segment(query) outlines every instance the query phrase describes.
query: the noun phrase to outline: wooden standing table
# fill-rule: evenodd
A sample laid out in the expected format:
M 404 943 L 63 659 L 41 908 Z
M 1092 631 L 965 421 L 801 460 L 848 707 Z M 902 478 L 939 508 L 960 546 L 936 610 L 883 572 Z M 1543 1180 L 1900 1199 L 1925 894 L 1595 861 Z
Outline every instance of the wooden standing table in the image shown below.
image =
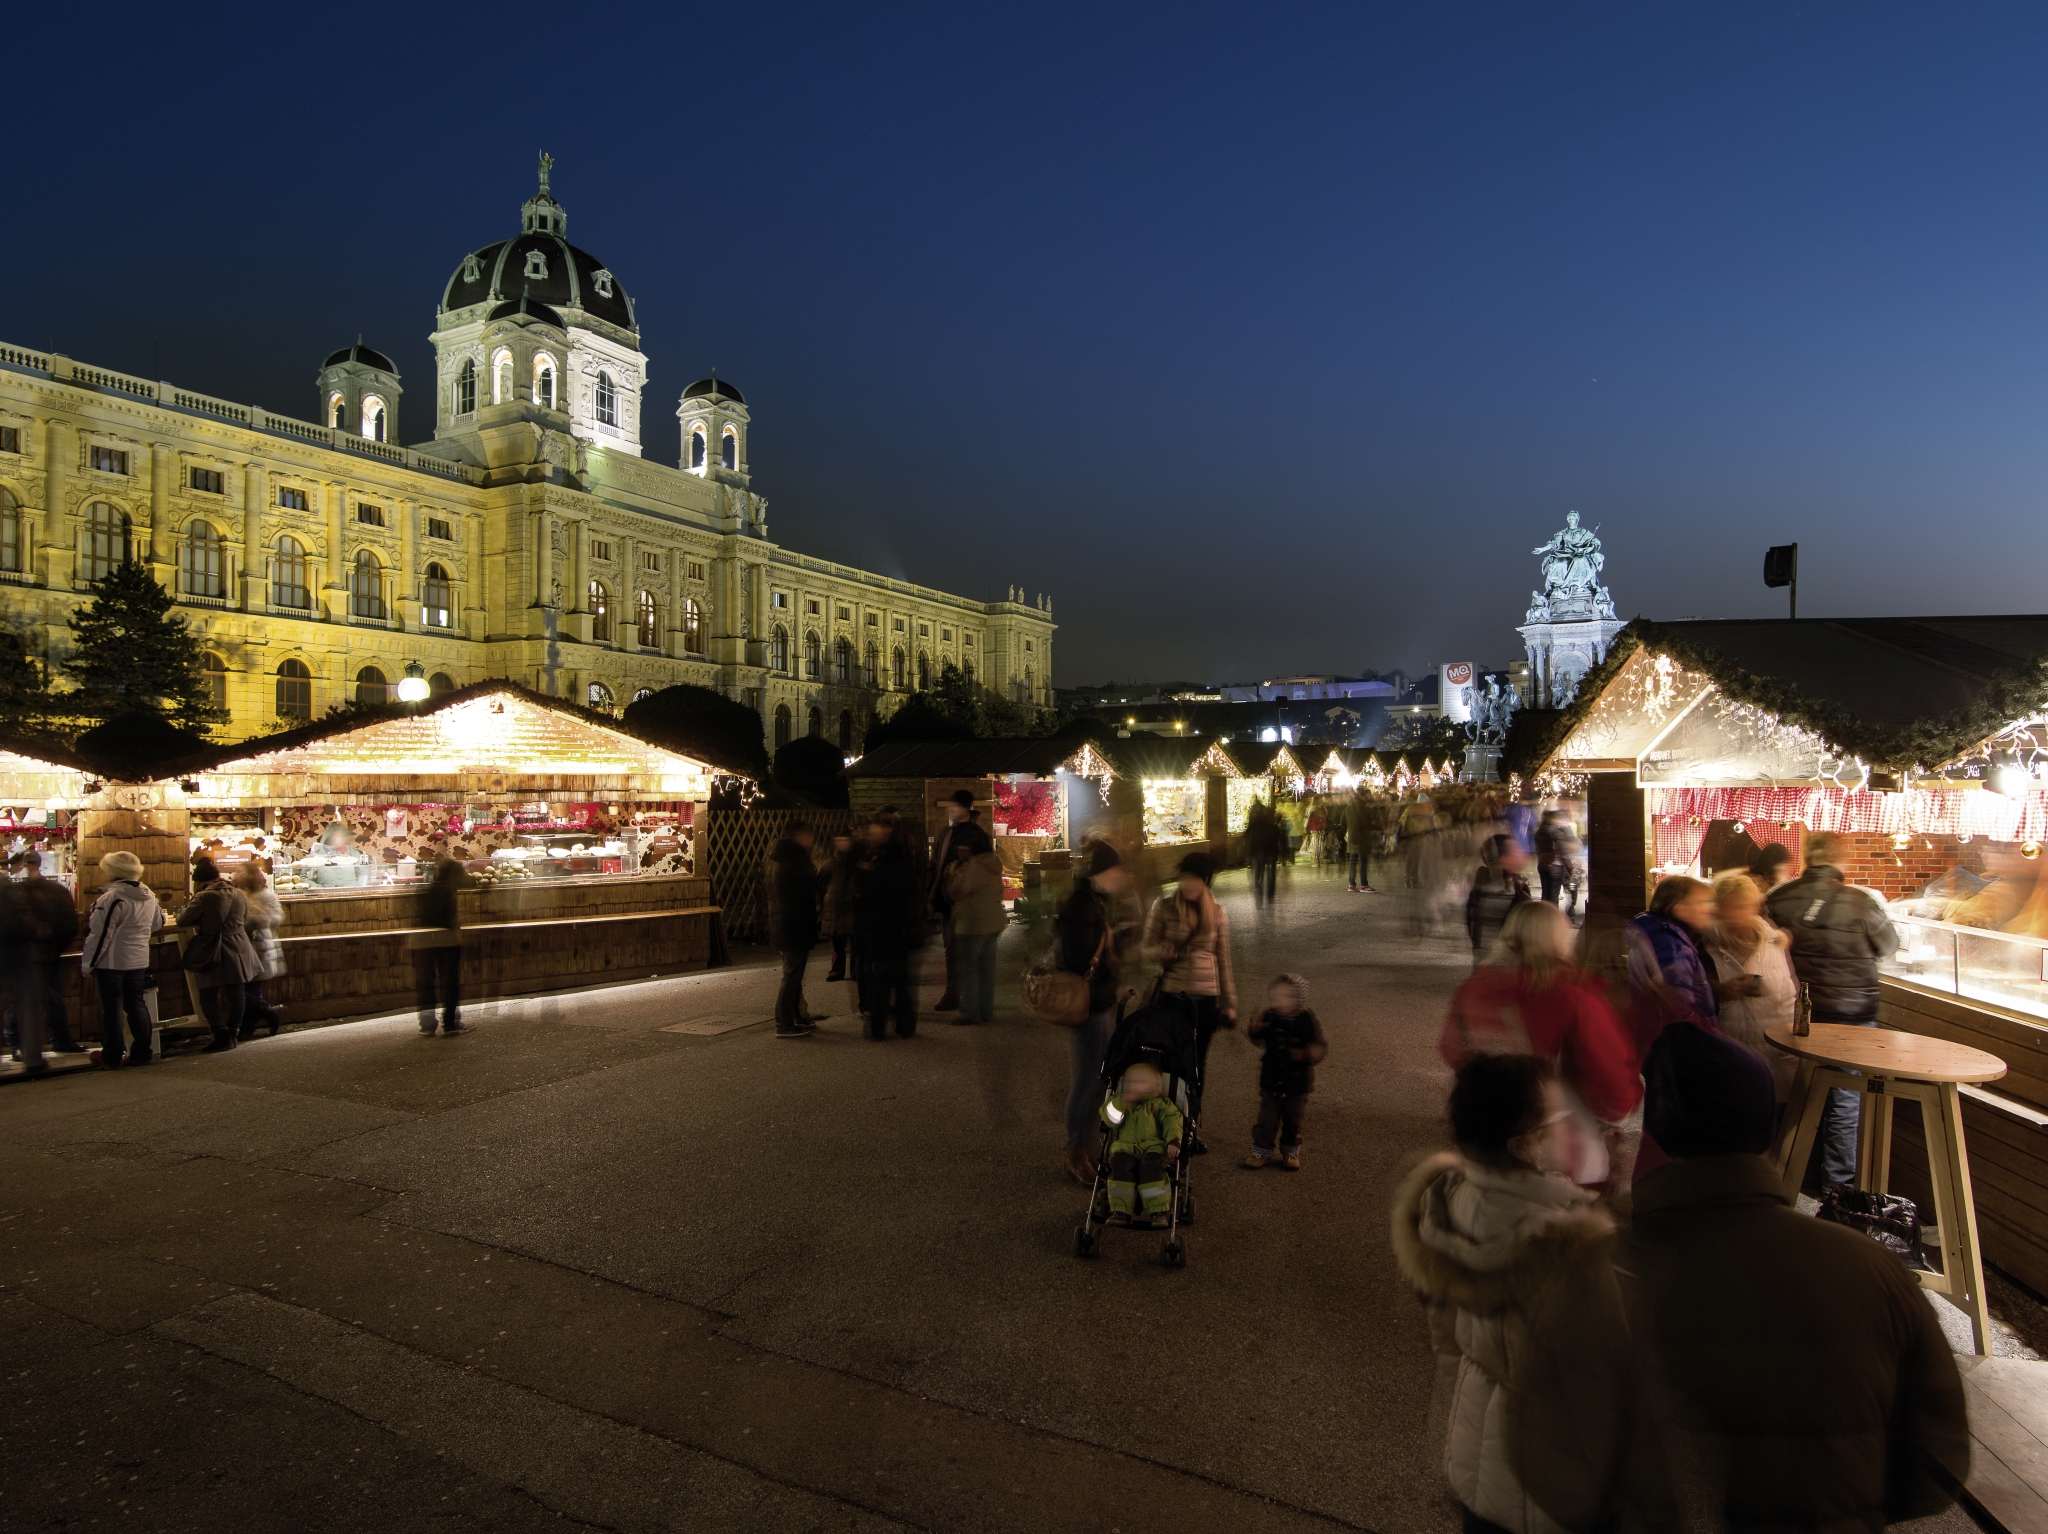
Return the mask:
M 1798 1110 L 1795 1130 L 1781 1141 L 1780 1168 L 1788 1200 L 1798 1192 L 1830 1090 L 1842 1087 L 1860 1094 L 1860 1122 L 1855 1187 L 1876 1193 L 1888 1192 L 1893 1102 L 1901 1096 L 1919 1102 L 1943 1271 L 1918 1274 L 1924 1287 L 1947 1296 L 1971 1317 L 1977 1353 L 1989 1355 L 1991 1342 L 1980 1251 L 1957 1085 L 1995 1080 L 2006 1074 L 2006 1062 L 1984 1051 L 1944 1040 L 1889 1029 L 1815 1023 L 1807 1036 L 1795 1035 L 1788 1026 L 1765 1030 L 1769 1043 L 1800 1060 L 1791 1102 Z

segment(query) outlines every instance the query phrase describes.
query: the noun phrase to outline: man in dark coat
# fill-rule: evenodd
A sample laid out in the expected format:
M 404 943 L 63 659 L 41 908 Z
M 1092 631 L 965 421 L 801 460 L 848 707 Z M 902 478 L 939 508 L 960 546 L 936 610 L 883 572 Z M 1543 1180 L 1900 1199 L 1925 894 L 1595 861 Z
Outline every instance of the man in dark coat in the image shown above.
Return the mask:
M 945 964 L 945 989 L 933 1008 L 938 1011 L 957 1010 L 959 1005 L 956 983 L 954 931 L 951 900 L 946 890 L 946 874 L 951 866 L 955 847 L 965 831 L 981 835 L 972 791 L 964 788 L 952 793 L 944 803 L 946 823 L 936 840 L 926 878 L 928 899 L 933 916 L 940 922 Z
M 917 1010 L 910 972 L 911 956 L 924 938 L 925 897 L 912 856 L 890 822 L 878 816 L 869 825 L 867 850 L 855 870 L 855 955 L 860 977 L 861 1002 L 870 1039 L 882 1039 L 892 1018 L 898 1038 L 915 1035 Z
M 811 857 L 816 835 L 807 822 L 793 821 L 768 855 L 768 874 L 771 938 L 782 958 L 782 976 L 775 1007 L 776 1038 L 803 1038 L 815 1029 L 803 1000 L 802 984 L 809 953 L 818 939 L 820 881 Z
M 9 866 L 21 874 L 15 889 L 33 930 L 28 952 L 25 995 L 40 1008 L 46 1047 L 57 1054 L 73 1054 L 84 1051 L 71 1032 L 64 1003 L 60 972 L 60 954 L 77 935 L 78 919 L 74 896 L 69 888 L 42 875 L 40 854 L 26 850 L 10 860 Z M 16 1013 L 22 1005 L 9 1001 L 6 1010 L 6 1027 L 10 1039 L 19 1039 Z
M 1770 919 L 1790 935 L 1792 961 L 1799 980 L 1808 987 L 1815 1022 L 1875 1026 L 1879 1002 L 1879 959 L 1897 952 L 1899 939 L 1881 904 L 1864 890 L 1848 885 L 1839 865 L 1848 850 L 1840 837 L 1831 832 L 1810 833 L 1805 844 L 1805 869 L 1799 878 L 1772 889 L 1766 901 Z M 1820 1128 L 1823 1174 L 1829 1183 L 1852 1183 L 1855 1170 L 1859 1118 L 1857 1092 L 1842 1087 L 1830 1092 Z

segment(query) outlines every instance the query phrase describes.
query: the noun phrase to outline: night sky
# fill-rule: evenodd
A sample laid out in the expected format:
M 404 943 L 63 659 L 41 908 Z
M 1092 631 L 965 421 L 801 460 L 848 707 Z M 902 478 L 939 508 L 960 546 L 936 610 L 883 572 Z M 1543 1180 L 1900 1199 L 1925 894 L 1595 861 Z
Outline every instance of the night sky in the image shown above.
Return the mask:
M 1758 571 L 1767 543 L 1800 540 L 1804 615 L 2041 611 L 2048 409 L 2048 11 L 2038 6 L 1236 6 L 392 7 L 358 5 L 241 11 L 31 6 L 11 20 L 10 227 L 0 246 L 0 339 L 312 418 L 317 364 L 361 331 L 410 381 L 400 436 L 429 435 L 433 306 L 463 253 L 512 233 L 544 147 L 576 242 L 601 257 L 635 297 L 650 359 L 648 456 L 675 461 L 675 396 L 714 363 L 753 407 L 752 470 L 782 544 L 987 599 L 1014 583 L 1055 596 L 1058 683 L 1150 676 L 1217 680 L 1515 659 L 1538 545 L 1573 507 L 1601 528 L 1621 615 L 1775 616 Z

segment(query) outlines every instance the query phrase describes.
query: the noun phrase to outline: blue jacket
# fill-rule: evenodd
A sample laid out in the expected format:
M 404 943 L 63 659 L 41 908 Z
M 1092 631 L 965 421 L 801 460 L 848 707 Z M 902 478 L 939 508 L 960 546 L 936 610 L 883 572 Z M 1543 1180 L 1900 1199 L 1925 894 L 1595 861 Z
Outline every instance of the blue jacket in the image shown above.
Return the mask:
M 1710 966 L 1693 932 L 1682 924 L 1648 912 L 1635 918 L 1627 927 L 1628 967 L 1632 997 L 1640 1004 L 1656 1000 L 1659 985 L 1676 994 L 1679 1006 L 1697 1020 L 1718 1022 L 1718 1004 L 1712 988 Z

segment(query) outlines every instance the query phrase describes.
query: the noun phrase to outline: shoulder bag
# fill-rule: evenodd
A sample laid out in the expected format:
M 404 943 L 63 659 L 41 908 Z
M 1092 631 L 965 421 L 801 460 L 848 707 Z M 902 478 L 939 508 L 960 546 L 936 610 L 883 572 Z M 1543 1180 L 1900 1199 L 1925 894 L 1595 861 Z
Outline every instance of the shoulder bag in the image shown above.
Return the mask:
M 1026 972 L 1022 979 L 1022 998 L 1025 1011 L 1036 1020 L 1057 1026 L 1076 1027 L 1090 1016 L 1091 982 L 1109 947 L 1110 929 L 1105 918 L 1105 930 L 1085 973 L 1079 974 L 1056 967 L 1051 956 Z

